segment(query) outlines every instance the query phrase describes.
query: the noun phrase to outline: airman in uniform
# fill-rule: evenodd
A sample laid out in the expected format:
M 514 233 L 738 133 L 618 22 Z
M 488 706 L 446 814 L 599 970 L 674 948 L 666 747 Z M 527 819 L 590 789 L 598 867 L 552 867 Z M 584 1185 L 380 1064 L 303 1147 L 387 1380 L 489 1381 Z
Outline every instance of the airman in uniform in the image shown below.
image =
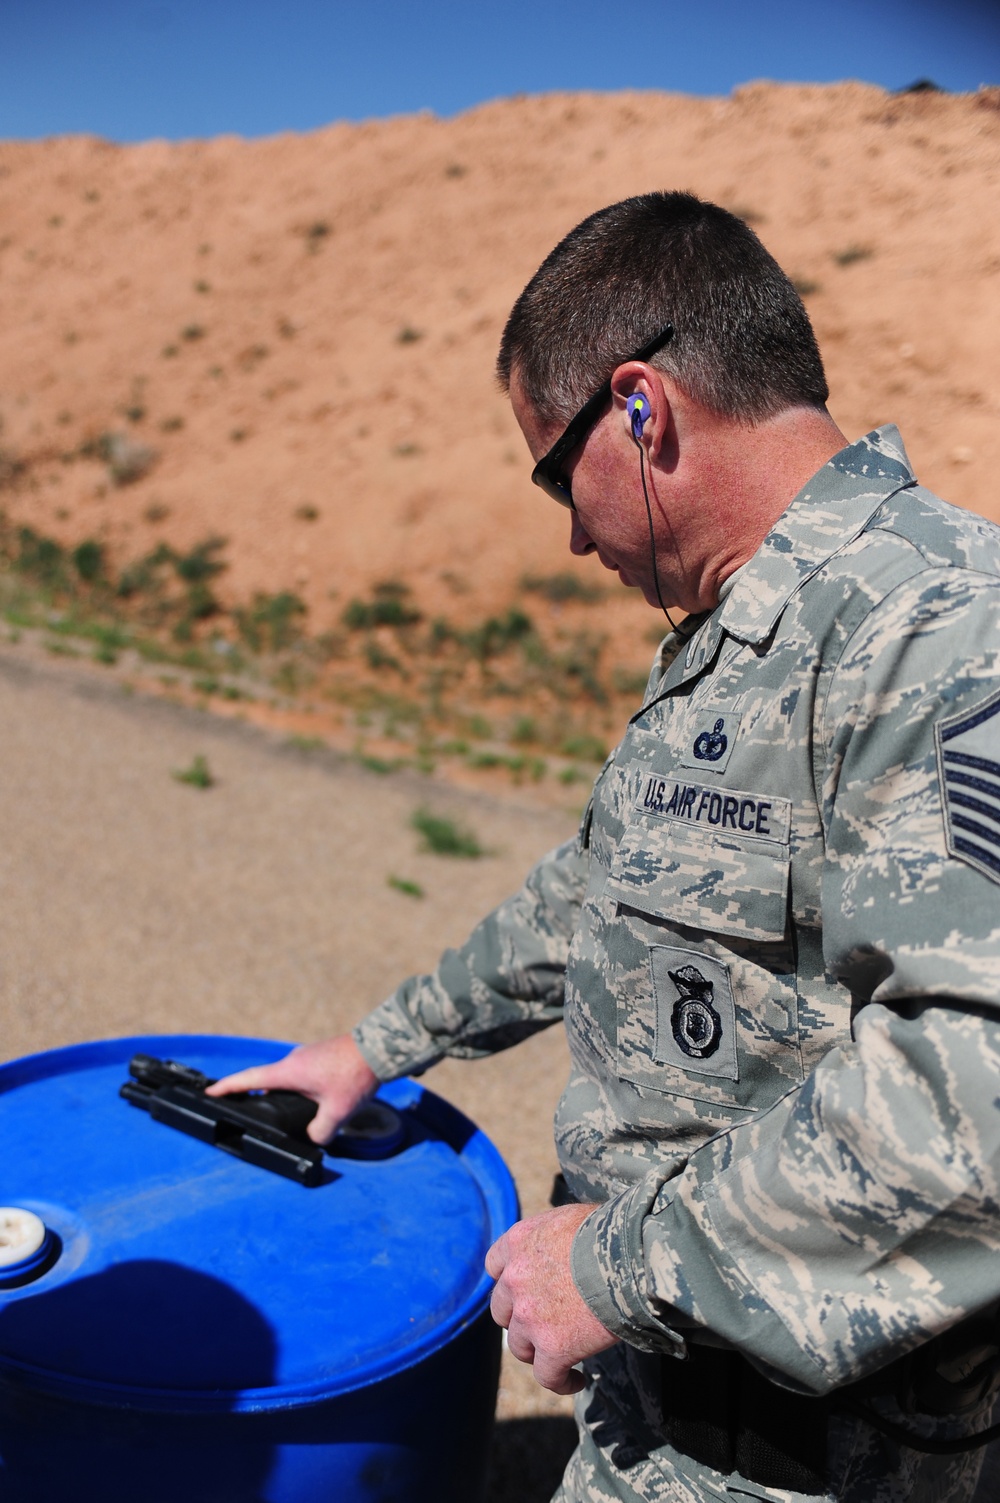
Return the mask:
M 517 301 L 504 334 L 498 369 L 536 464 L 534 480 L 569 509 L 572 551 L 596 556 L 653 605 L 687 612 L 661 642 L 642 703 L 599 776 L 577 837 L 543 858 L 517 892 L 429 975 L 409 979 L 353 1031 L 221 1084 L 304 1089 L 321 1103 L 311 1131 L 321 1141 L 378 1082 L 424 1070 L 445 1055 L 478 1058 L 562 1021 L 573 1063 L 554 1129 L 568 1203 L 516 1225 L 490 1251 L 495 1317 L 543 1385 L 576 1396 L 580 1441 L 557 1497 L 560 1503 L 825 1499 L 843 1503 L 967 1503 L 974 1493 L 998 1375 L 1000 1279 L 1000 530 L 920 487 L 893 426 L 848 443 L 828 415 L 823 367 L 801 299 L 750 229 L 729 213 L 682 193 L 633 198 L 590 216 L 555 248 Z

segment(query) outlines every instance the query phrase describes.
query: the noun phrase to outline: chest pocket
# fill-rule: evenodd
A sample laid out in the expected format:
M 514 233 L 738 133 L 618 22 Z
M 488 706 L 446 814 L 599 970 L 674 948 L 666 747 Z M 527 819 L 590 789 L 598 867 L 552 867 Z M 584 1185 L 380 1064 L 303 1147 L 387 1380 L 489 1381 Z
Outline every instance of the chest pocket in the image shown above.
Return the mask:
M 652 777 L 645 772 L 630 821 L 622 834 L 604 889 L 607 947 L 617 1004 L 616 1047 L 619 1077 L 641 1089 L 753 1109 L 770 1104 L 801 1078 L 796 989 L 788 917 L 790 802 L 779 798 Z
M 676 834 L 665 850 L 640 823 L 630 827 L 621 843 L 604 894 L 627 908 L 673 925 L 765 942 L 783 940 L 786 931 L 789 860 L 787 849 L 751 849 L 719 836 L 711 841 L 694 839 L 686 832 Z
M 787 800 L 769 799 L 736 791 L 708 789 L 692 784 L 668 784 L 660 779 L 660 809 L 641 806 L 622 835 L 605 889 L 606 896 L 626 907 L 668 923 L 758 941 L 780 941 L 786 933 L 790 860 L 787 833 L 789 813 Z M 647 785 L 658 791 L 657 779 L 649 779 Z

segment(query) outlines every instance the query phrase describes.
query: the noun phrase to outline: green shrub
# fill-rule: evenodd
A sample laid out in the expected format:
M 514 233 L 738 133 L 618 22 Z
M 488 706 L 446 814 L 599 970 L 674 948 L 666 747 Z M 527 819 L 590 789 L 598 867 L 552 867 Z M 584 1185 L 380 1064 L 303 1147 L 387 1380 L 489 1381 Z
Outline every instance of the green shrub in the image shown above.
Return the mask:
M 17 551 L 14 562 L 16 568 L 42 586 L 57 588 L 66 585 L 65 552 L 55 540 L 37 533 L 32 528 L 25 526 L 19 529 Z
M 874 253 L 871 247 L 854 243 L 840 251 L 832 254 L 832 258 L 837 265 L 844 267 L 872 257 Z
M 207 759 L 204 755 L 199 753 L 195 755 L 190 766 L 186 769 L 173 771 L 172 776 L 178 781 L 200 789 L 207 789 L 213 786 L 216 780 L 210 770 Z
M 599 738 L 587 732 L 581 732 L 566 739 L 559 747 L 561 754 L 568 757 L 600 763 L 606 759 L 608 752 L 606 744 Z
M 539 576 L 527 575 L 522 578 L 521 585 L 524 590 L 540 594 L 552 604 L 561 604 L 570 602 L 593 603 L 601 599 L 604 593 L 601 588 L 593 583 L 582 580 L 575 572 L 564 571 L 550 576 Z
M 503 617 L 490 617 L 461 638 L 471 653 L 481 664 L 485 664 L 490 658 L 501 655 L 518 643 L 522 643 L 534 633 L 533 621 L 526 613 L 517 608 L 510 608 Z
M 78 575 L 85 583 L 92 584 L 104 578 L 105 572 L 105 553 L 102 543 L 92 539 L 87 539 L 80 543 L 71 554 L 72 561 Z
M 342 615 L 343 624 L 350 630 L 364 630 L 384 626 L 398 628 L 418 624 L 422 618 L 420 611 L 409 602 L 409 588 L 404 584 L 392 580 L 374 585 L 371 601 L 366 601 L 355 598 L 349 602 Z
M 411 816 L 411 825 L 422 837 L 422 848 L 437 855 L 473 859 L 483 856 L 485 852 L 474 833 L 458 825 L 446 816 L 437 814 L 425 807 L 420 807 Z
M 282 591 L 275 594 L 257 592 L 250 607 L 237 610 L 236 619 L 239 632 L 246 645 L 254 652 L 281 652 L 295 644 L 302 636 L 302 619 L 307 615 L 307 607 L 297 594 L 287 591 Z

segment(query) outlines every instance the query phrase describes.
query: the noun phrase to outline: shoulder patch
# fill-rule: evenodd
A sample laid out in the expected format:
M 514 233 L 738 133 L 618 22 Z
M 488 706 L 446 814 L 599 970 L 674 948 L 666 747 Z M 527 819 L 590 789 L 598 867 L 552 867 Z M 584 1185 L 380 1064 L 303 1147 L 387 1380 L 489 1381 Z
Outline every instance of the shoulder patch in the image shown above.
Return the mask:
M 949 852 L 1000 884 L 1000 694 L 999 690 L 977 706 L 939 722 L 935 729 L 946 841 Z

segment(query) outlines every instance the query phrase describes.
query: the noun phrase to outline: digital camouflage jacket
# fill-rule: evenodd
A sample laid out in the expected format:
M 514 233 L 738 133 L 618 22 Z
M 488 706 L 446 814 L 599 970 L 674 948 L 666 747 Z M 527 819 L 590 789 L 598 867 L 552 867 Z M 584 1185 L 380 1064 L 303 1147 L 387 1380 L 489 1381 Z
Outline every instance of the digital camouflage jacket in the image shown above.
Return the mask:
M 574 1278 L 599 1319 L 633 1348 L 669 1353 L 705 1327 L 786 1385 L 819 1395 L 868 1374 L 1000 1296 L 1000 530 L 916 485 L 896 429 L 887 426 L 836 454 L 797 496 L 711 614 L 663 641 L 640 709 L 599 776 L 579 837 L 543 858 L 524 885 L 428 976 L 412 978 L 356 1029 L 357 1043 L 382 1079 L 422 1069 L 445 1054 L 471 1057 L 501 1049 L 564 1016 L 573 1068 L 555 1120 L 560 1163 L 576 1196 L 600 1202 L 574 1240 Z

